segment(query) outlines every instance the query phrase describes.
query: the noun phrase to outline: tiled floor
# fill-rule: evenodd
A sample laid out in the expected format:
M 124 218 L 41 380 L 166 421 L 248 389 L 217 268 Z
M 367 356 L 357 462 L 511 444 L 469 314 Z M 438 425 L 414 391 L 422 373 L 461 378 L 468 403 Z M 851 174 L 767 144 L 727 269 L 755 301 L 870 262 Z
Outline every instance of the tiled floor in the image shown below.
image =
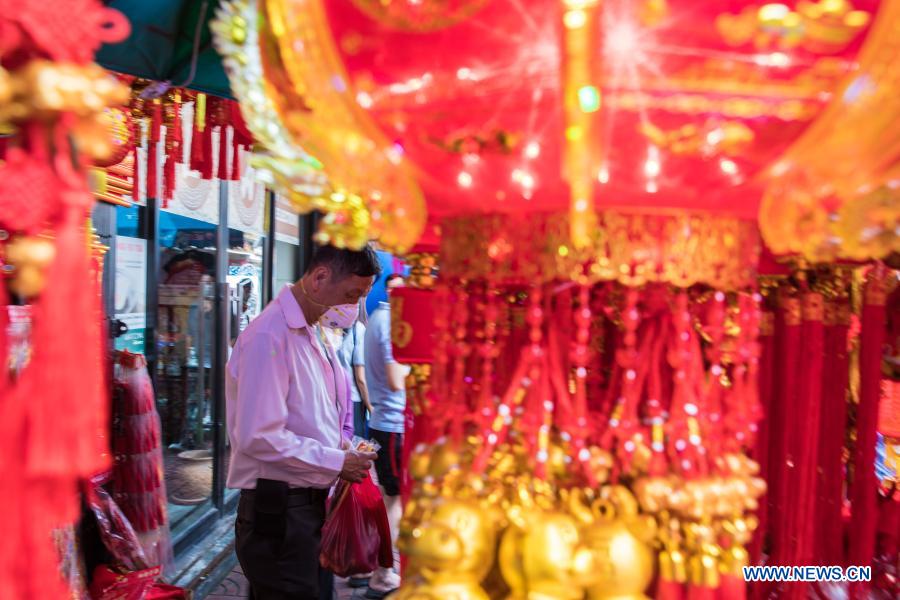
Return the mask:
M 233 571 L 221 581 L 217 587 L 207 596 L 205 600 L 235 600 L 248 598 L 249 592 L 248 583 L 238 564 Z M 363 600 L 366 588 L 353 589 L 348 586 L 345 579 L 335 579 L 335 600 Z

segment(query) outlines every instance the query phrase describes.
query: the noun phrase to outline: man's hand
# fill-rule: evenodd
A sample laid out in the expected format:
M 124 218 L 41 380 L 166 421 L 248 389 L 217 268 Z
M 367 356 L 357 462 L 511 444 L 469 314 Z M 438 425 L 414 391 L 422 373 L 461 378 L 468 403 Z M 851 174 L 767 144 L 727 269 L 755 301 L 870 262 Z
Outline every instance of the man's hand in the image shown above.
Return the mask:
M 361 452 L 353 449 L 345 450 L 345 457 L 343 467 L 340 474 L 341 478 L 349 482 L 354 483 L 361 481 L 367 476 L 369 470 L 372 466 L 372 462 L 377 458 L 377 453 L 373 452 Z

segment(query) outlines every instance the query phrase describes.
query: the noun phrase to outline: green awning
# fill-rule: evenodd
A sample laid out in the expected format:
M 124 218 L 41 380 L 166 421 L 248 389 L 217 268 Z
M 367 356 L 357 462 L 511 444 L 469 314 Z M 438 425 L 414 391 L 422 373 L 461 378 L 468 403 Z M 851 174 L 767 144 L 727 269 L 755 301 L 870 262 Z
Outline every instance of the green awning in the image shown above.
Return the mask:
M 209 24 L 219 3 L 219 0 L 109 0 L 104 4 L 123 13 L 131 23 L 132 33 L 126 40 L 118 44 L 104 45 L 97 54 L 97 62 L 107 69 L 158 81 L 170 82 L 174 86 L 185 87 L 218 96 L 232 98 L 229 83 L 219 56 L 213 47 Z

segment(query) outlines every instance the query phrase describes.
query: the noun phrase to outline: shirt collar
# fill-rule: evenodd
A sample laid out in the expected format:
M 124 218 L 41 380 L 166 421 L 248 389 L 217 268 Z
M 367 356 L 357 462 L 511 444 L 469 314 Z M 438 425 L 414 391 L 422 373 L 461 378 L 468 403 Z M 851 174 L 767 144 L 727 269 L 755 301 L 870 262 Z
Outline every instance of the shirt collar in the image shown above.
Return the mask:
M 308 327 L 309 325 L 303 312 L 292 292 L 292 286 L 288 283 L 278 295 L 277 299 L 285 318 L 286 323 L 290 328 L 299 329 Z

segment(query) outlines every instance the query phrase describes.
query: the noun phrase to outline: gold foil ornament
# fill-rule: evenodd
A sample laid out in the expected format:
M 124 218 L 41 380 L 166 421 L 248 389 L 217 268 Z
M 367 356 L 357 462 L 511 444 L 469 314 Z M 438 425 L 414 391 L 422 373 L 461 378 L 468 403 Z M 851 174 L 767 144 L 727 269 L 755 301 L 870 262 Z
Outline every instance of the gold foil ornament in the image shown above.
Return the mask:
M 590 513 L 591 521 L 582 527 L 583 544 L 591 550 L 596 568 L 594 581 L 588 586 L 587 593 L 589 599 L 605 599 L 636 600 L 645 598 L 644 591 L 649 585 L 653 576 L 653 555 L 648 544 L 655 535 L 655 525 L 650 517 L 639 515 L 637 501 L 624 486 L 607 486 L 602 489 L 600 497 L 592 503 Z
M 493 564 L 496 536 L 490 513 L 483 510 L 476 501 L 439 499 L 426 512 L 421 524 L 402 535 L 398 541 L 398 546 L 409 558 L 409 575 L 405 584 L 393 597 L 402 600 L 417 598 L 454 598 L 460 600 L 487 600 L 488 596 L 480 586 L 480 582 L 487 574 Z
M 512 590 L 510 598 L 578 599 L 583 596 L 585 586 L 593 580 L 594 566 L 592 554 L 581 544 L 577 523 L 574 518 L 564 512 L 529 509 L 520 509 L 512 517 L 513 523 L 504 534 L 500 545 L 499 558 L 501 572 Z

